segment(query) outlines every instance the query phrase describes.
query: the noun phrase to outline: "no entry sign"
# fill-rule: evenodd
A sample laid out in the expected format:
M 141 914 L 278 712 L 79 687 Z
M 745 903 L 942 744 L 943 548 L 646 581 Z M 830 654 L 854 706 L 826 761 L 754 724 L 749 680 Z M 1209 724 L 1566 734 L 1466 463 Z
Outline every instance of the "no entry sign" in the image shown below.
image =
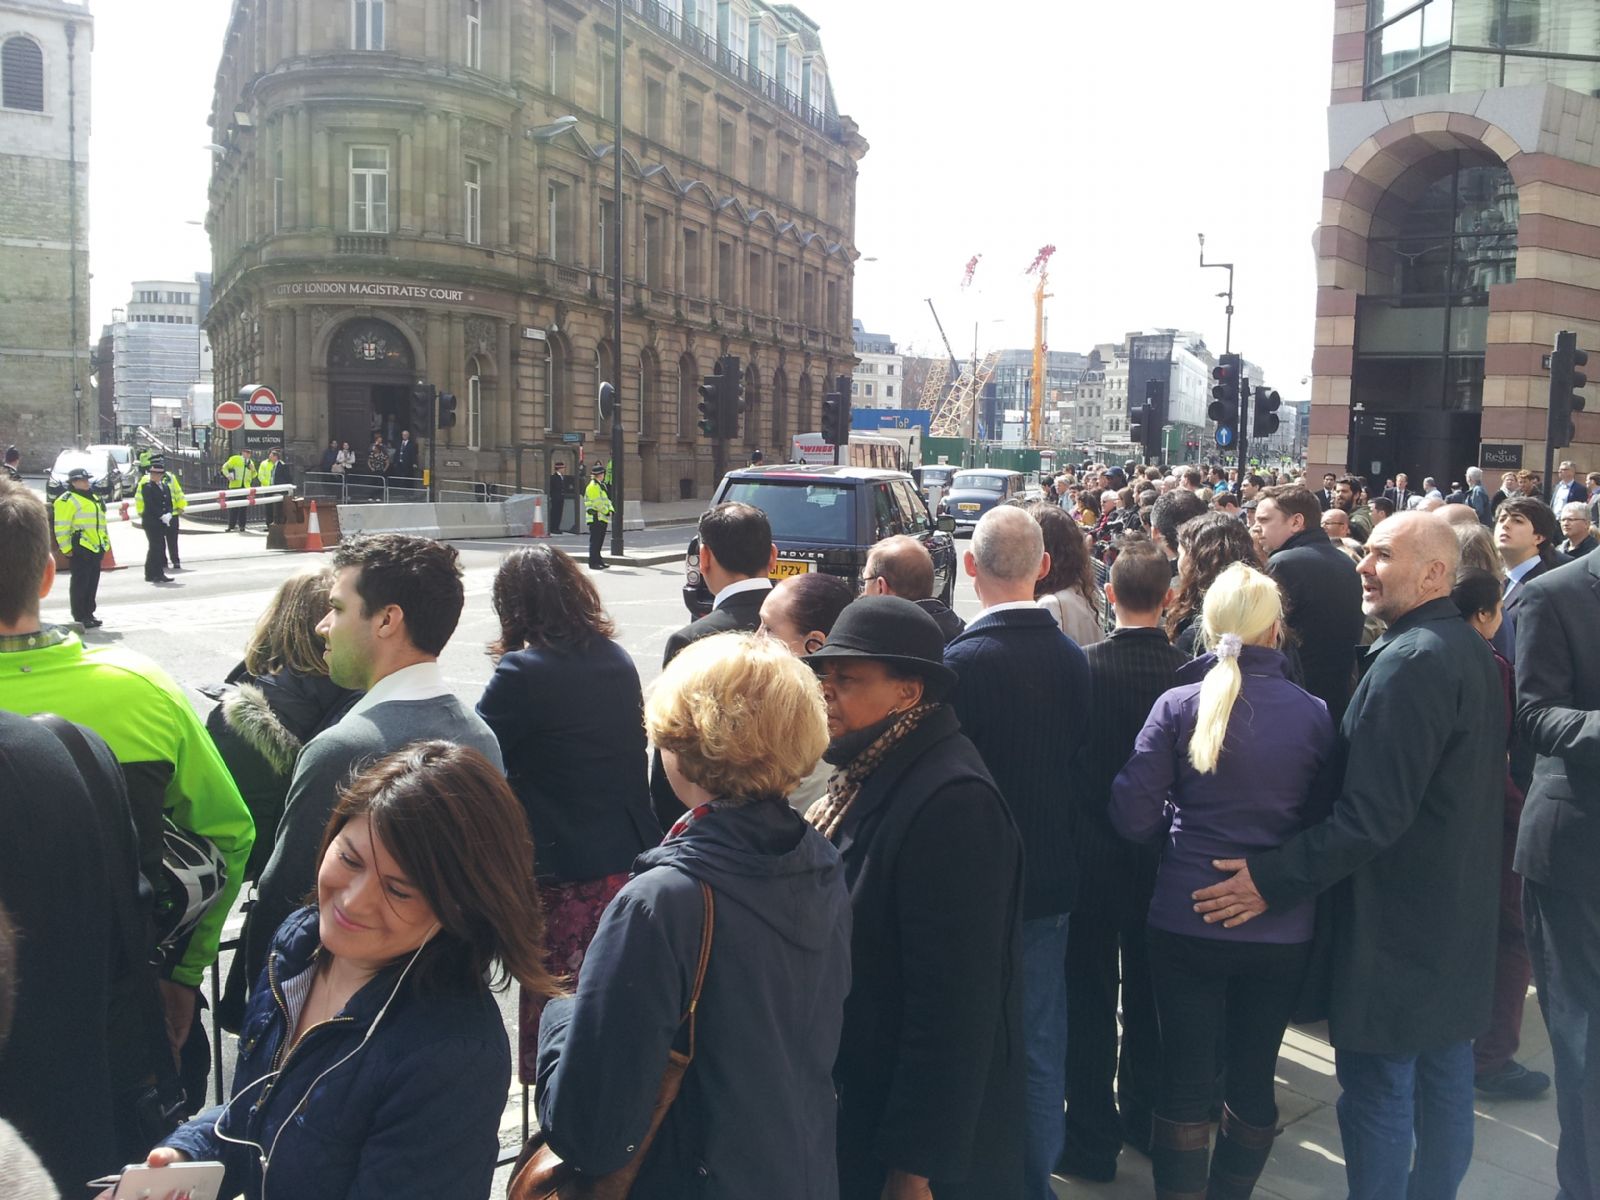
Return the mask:
M 243 427 L 246 417 L 244 408 L 235 401 L 223 401 L 214 408 L 213 421 L 216 427 L 228 431 L 238 430 Z

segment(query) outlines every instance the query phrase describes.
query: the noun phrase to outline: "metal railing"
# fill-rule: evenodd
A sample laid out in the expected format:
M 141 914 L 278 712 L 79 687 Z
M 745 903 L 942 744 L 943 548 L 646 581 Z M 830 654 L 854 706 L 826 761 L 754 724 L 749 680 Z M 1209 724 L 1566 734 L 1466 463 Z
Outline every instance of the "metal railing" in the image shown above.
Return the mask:
M 307 499 L 346 504 L 427 502 L 428 490 L 418 479 L 392 480 L 388 476 L 372 474 L 307 471 L 303 475 L 302 494 Z

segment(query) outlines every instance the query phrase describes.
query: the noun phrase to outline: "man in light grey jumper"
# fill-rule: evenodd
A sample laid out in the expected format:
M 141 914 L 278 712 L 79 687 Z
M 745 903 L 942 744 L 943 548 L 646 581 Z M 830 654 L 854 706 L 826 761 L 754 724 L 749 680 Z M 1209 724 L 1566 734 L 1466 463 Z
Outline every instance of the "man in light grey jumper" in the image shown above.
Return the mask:
M 476 749 L 498 768 L 504 769 L 498 743 L 490 728 L 446 687 L 437 660 L 458 623 L 465 599 L 457 551 L 445 542 L 394 534 L 358 536 L 340 544 L 333 559 L 336 576 L 329 598 L 330 609 L 319 626 L 333 683 L 366 693 L 343 718 L 304 746 L 296 765 L 270 859 L 258 880 L 256 902 L 246 918 L 244 940 L 249 986 L 256 986 L 277 928 L 314 890 L 323 833 L 337 803 L 339 789 L 361 769 L 419 739 L 443 739 Z

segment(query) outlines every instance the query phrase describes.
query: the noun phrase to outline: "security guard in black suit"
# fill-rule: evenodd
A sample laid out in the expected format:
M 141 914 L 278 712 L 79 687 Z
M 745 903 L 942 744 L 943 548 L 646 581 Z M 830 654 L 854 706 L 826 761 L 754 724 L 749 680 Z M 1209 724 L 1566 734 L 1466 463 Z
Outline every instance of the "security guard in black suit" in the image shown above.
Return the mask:
M 166 527 L 174 519 L 172 494 L 166 483 L 164 464 L 152 462 L 148 473 L 139 486 L 138 509 L 147 542 L 147 554 L 145 562 L 145 581 L 153 583 L 168 583 L 173 581 L 164 572 L 166 557 Z

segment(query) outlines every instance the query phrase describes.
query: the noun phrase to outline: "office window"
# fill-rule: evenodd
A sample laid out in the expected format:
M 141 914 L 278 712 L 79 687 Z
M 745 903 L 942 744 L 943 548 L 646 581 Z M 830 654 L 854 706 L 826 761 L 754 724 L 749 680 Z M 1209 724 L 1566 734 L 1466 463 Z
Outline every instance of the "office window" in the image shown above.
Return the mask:
M 660 217 L 647 214 L 644 218 L 642 249 L 644 260 L 642 273 L 646 286 L 652 290 L 659 290 L 662 285 L 662 256 L 663 246 L 661 240 L 662 221 Z
M 701 242 L 698 230 L 686 227 L 683 233 L 683 291 L 691 297 L 699 298 L 703 296 L 701 249 Z
M 734 170 L 736 139 L 736 128 L 734 122 L 727 120 L 719 120 L 719 144 L 718 167 L 724 174 L 732 174 Z
M 571 262 L 573 257 L 573 224 L 570 211 L 571 189 L 566 184 L 553 181 L 547 184 L 546 210 L 548 238 L 547 245 L 550 256 L 560 262 Z
M 468 380 L 466 403 L 465 436 L 467 447 L 475 450 L 480 448 L 482 435 L 482 411 L 481 380 L 479 374 L 475 373 Z
M 780 48 L 782 61 L 782 84 L 785 91 L 794 98 L 794 103 L 800 103 L 802 91 L 802 76 L 803 64 L 798 39 L 791 38 L 786 40 Z
M 613 225 L 615 218 L 615 206 L 612 200 L 600 199 L 599 204 L 597 237 L 598 245 L 598 270 L 603 274 L 608 275 L 613 271 L 612 252 L 612 244 L 615 231 Z
M 698 102 L 685 100 L 682 111 L 683 123 L 682 135 L 683 153 L 690 158 L 698 159 L 701 153 L 702 107 Z
M 555 402 L 555 381 L 554 358 L 550 342 L 547 340 L 541 343 L 543 348 L 542 361 L 544 410 L 543 429 L 547 433 L 553 430 Z
M 733 61 L 734 73 L 743 77 L 743 64 L 747 57 L 748 27 L 748 13 L 733 5 L 728 5 L 725 10 L 725 21 L 724 38 Z
M 665 136 L 665 119 L 666 89 L 663 83 L 654 79 L 647 79 L 645 93 L 646 123 L 646 136 L 653 141 L 662 142 Z
M 748 288 L 745 306 L 758 313 L 764 313 L 768 311 L 770 301 L 766 289 L 765 257 L 758 251 L 751 251 L 748 260 Z
M 567 99 L 573 99 L 573 75 L 576 47 L 575 34 L 559 26 L 552 25 L 550 29 L 549 46 L 548 80 L 550 91 L 556 96 Z
M 767 178 L 766 141 L 760 137 L 752 137 L 750 148 L 751 161 L 750 159 L 749 180 L 750 184 L 759 190 L 765 190 L 767 185 Z
M 388 173 L 389 153 L 387 147 L 371 147 L 355 146 L 350 148 L 349 195 L 349 230 L 353 233 L 388 233 Z
M 44 72 L 42 51 L 38 43 L 26 36 L 9 37 L 0 48 L 0 103 L 6 108 L 40 112 L 44 111 Z
M 735 252 L 732 243 L 723 241 L 718 243 L 717 254 L 717 293 L 714 299 L 723 305 L 733 305 L 735 298 Z
M 352 0 L 352 48 L 356 50 L 383 50 L 385 46 L 385 10 L 386 0 Z
M 482 164 L 476 160 L 467 159 L 464 164 L 465 193 L 464 234 L 467 243 L 473 245 L 481 245 L 482 235 L 482 211 L 481 206 L 482 186 Z
M 602 53 L 599 60 L 598 79 L 599 94 L 597 108 L 602 121 L 611 122 L 615 120 L 615 91 L 616 73 L 615 60 L 609 53 Z
M 466 0 L 467 9 L 466 16 L 466 64 L 470 69 L 481 70 L 482 62 L 482 0 Z
M 886 398 L 893 398 L 895 394 L 895 389 L 893 385 L 885 385 L 885 394 Z
M 839 321 L 839 286 L 837 280 L 829 280 L 826 285 L 826 314 L 827 328 L 831 330 L 837 326 Z
M 803 208 L 807 214 L 816 215 L 817 211 L 818 189 L 818 171 L 813 167 L 807 166 L 804 173 Z
M 816 327 L 817 301 L 816 275 L 814 271 L 806 270 L 802 280 L 802 297 L 803 319 L 808 326 Z
M 753 21 L 750 28 L 752 60 L 760 75 L 766 79 L 774 79 L 776 75 L 776 39 L 771 30 L 759 21 Z
M 793 203 L 793 191 L 794 161 L 792 155 L 780 152 L 777 170 L 777 196 L 787 204 Z
M 792 270 L 789 262 L 781 261 L 776 264 L 775 275 L 777 298 L 777 316 L 784 321 L 793 320 L 793 299 Z
M 896 373 L 895 365 L 891 363 L 892 364 L 886 364 L 885 371 L 886 374 L 892 375 Z

